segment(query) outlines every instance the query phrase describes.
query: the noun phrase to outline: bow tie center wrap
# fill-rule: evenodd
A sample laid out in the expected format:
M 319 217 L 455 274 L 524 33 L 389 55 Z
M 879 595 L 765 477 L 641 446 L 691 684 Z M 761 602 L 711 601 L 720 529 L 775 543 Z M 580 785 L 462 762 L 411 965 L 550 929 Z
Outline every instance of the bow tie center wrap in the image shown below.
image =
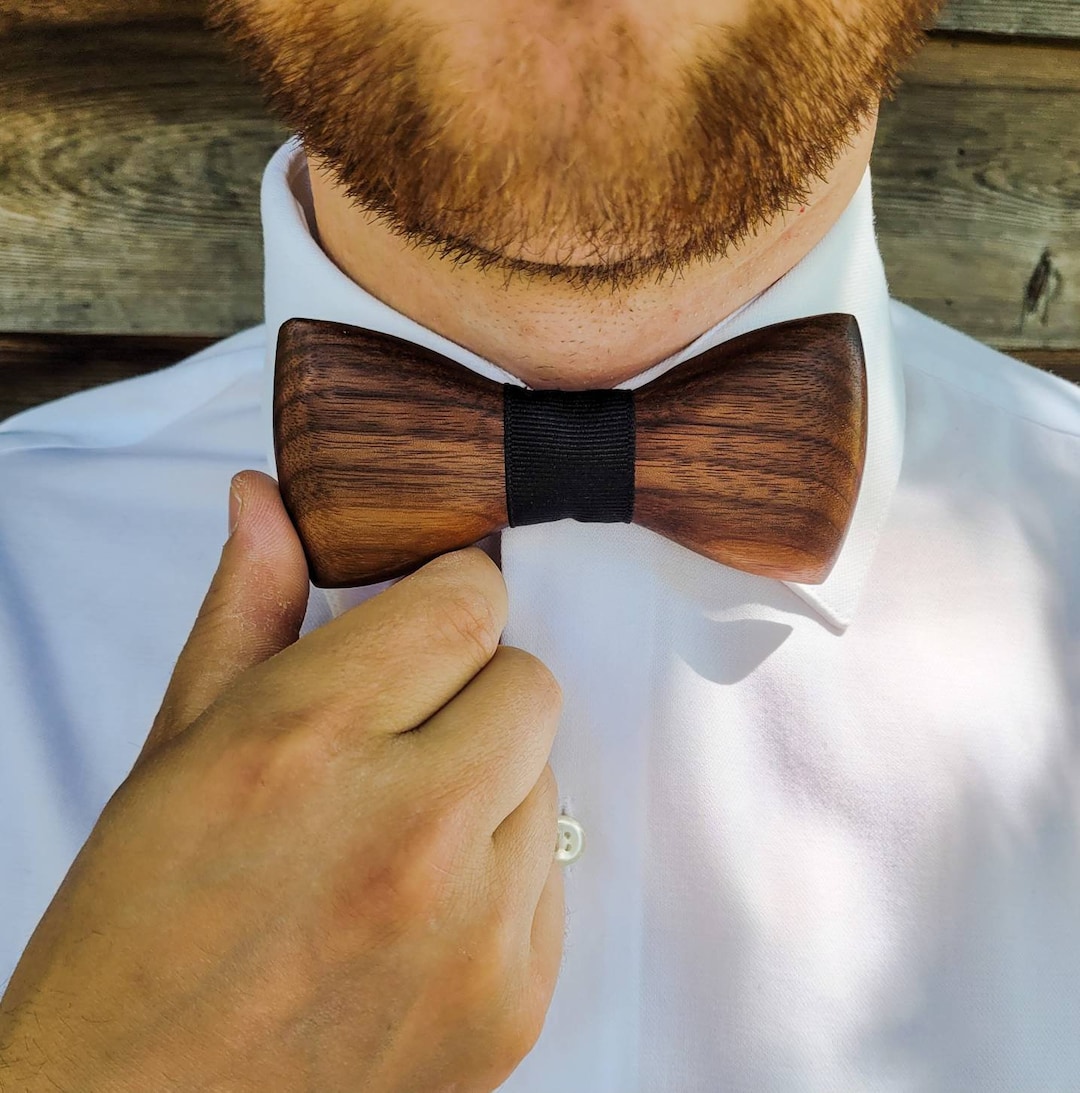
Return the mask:
M 681 363 L 636 390 L 538 390 L 492 381 L 425 347 L 373 330 L 306 318 L 290 318 L 279 331 L 273 398 L 274 445 L 281 496 L 304 547 L 313 584 L 324 588 L 371 584 L 407 574 L 440 554 L 468 546 L 505 527 L 569 518 L 639 524 L 721 564 L 764 576 L 814 584 L 825 581 L 838 555 L 852 518 L 865 463 L 867 408 L 865 360 L 855 317 L 833 313 L 793 320 L 754 330 Z

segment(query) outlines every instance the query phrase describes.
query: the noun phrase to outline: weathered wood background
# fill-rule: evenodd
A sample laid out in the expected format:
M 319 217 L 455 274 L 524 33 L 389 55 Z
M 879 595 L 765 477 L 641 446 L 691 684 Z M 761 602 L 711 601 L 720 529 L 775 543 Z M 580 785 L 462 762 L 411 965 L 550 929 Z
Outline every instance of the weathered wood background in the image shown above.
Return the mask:
M 285 134 L 263 109 L 259 95 L 200 22 L 201 0 L 0 0 L 0 416 L 71 390 L 162 366 L 204 343 L 261 320 L 261 248 L 257 194 L 262 166 Z M 1080 382 L 1080 0 L 953 0 L 895 101 L 884 104 L 873 165 L 879 236 L 894 295 L 994 346 Z M 1034 311 L 1023 315 L 1025 294 L 1043 255 L 1046 287 Z

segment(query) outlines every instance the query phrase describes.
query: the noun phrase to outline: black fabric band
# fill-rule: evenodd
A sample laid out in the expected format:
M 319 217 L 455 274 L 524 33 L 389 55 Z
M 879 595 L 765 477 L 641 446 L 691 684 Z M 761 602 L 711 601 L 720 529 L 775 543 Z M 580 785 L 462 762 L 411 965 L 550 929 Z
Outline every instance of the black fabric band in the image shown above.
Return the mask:
M 630 522 L 634 514 L 635 419 L 633 391 L 608 389 L 588 391 L 535 390 L 504 383 L 504 434 L 506 501 L 510 527 L 570 518 L 590 522 Z

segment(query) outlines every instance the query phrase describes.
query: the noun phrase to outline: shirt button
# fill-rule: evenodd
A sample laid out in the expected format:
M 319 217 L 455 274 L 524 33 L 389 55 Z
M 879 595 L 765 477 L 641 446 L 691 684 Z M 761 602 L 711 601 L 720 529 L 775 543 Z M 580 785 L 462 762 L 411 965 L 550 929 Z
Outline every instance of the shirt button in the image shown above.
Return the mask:
M 555 860 L 563 864 L 569 864 L 577 860 L 582 854 L 584 847 L 584 831 L 580 823 L 568 815 L 559 815 L 558 820 L 558 827 L 555 854 Z

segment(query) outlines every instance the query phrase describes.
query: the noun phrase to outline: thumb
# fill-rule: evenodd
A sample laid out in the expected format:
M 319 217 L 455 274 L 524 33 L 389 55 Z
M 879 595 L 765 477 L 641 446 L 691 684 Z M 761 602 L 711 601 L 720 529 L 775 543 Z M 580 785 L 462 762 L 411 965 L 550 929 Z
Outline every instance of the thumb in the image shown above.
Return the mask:
M 245 669 L 265 661 L 297 640 L 309 594 L 309 574 L 303 548 L 282 503 L 276 481 L 264 473 L 248 470 L 233 477 L 230 493 L 230 534 L 222 550 L 220 561 L 188 639 L 181 652 L 160 709 L 138 761 L 142 760 L 188 727 Z

